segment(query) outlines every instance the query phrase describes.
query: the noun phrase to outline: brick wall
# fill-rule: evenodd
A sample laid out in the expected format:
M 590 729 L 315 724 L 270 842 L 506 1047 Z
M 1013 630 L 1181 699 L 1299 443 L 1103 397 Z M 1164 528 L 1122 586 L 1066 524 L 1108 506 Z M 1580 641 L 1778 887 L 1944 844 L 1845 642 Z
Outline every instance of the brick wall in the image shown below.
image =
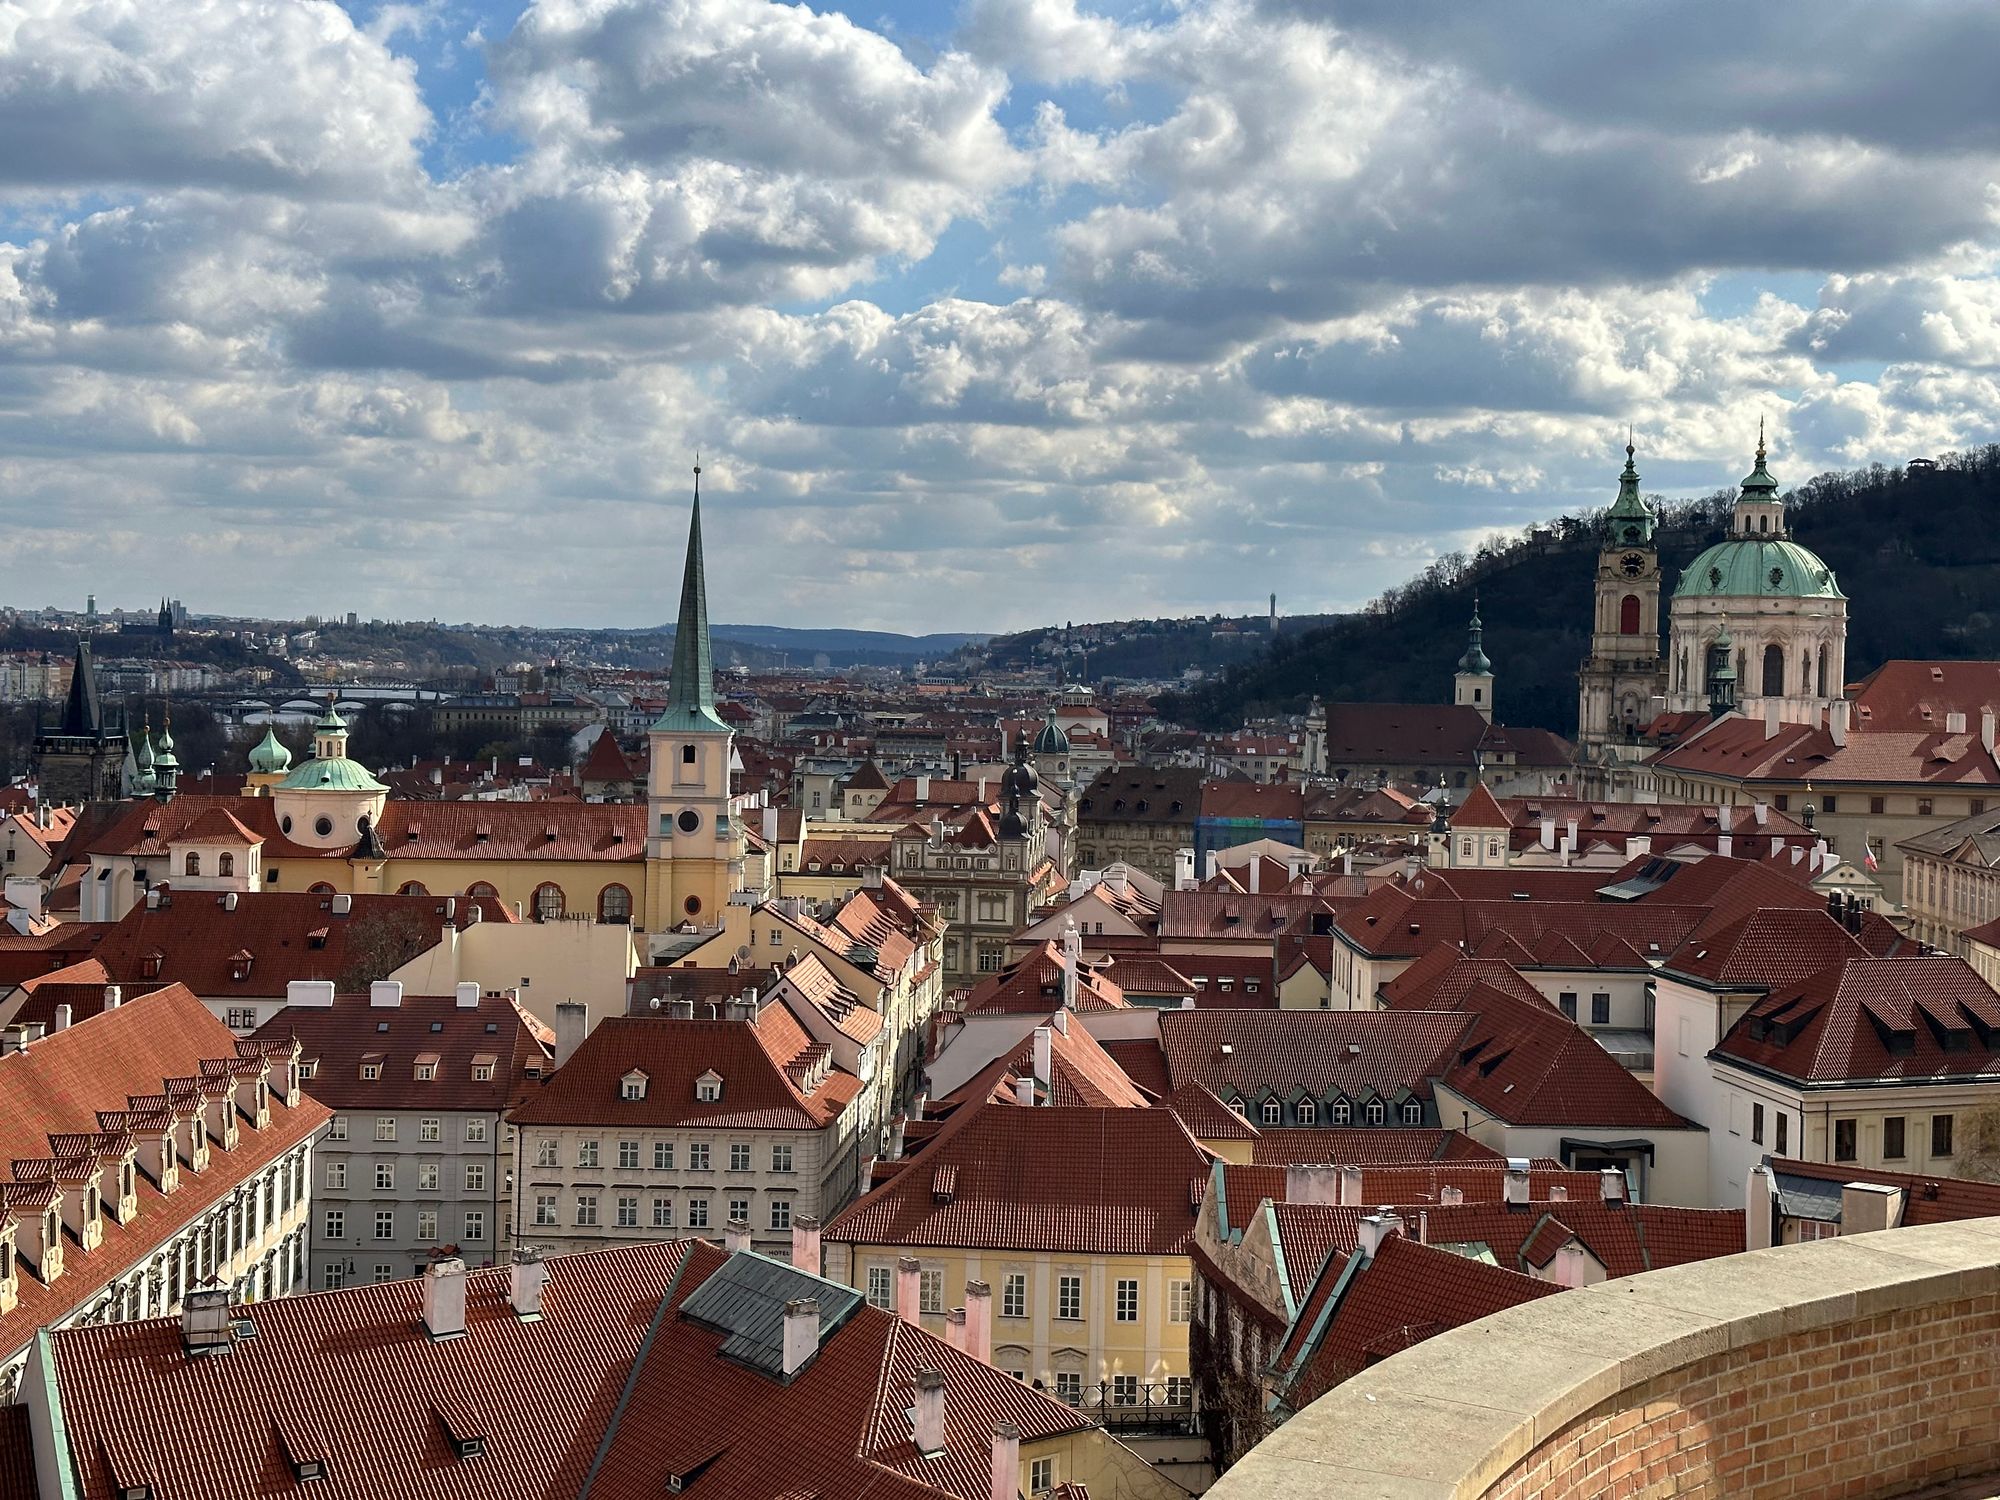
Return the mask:
M 1993 1419 L 2000 1390 L 2000 1295 L 1985 1294 L 1773 1338 L 1692 1363 L 1624 1391 L 1575 1419 L 1530 1451 L 1485 1492 L 1489 1500 L 1604 1500 L 1685 1496 L 1761 1500 L 1790 1496 L 1858 1497 L 1893 1494 L 1921 1483 L 2000 1469 L 2000 1428 Z

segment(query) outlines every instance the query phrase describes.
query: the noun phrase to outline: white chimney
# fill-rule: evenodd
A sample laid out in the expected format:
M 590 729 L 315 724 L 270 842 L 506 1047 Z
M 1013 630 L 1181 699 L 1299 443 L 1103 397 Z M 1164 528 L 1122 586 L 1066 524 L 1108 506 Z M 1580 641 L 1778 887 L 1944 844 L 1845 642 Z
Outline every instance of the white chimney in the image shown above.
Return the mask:
M 1052 1052 L 1053 1032 L 1050 1026 L 1036 1026 L 1033 1033 L 1032 1053 L 1035 1083 L 1045 1096 L 1050 1092 L 1052 1075 Z
M 1717 851 L 1720 856 L 1726 858 L 1731 857 L 1733 852 L 1733 836 L 1727 832 L 1719 833 L 1717 844 Z
M 991 1363 L 992 1312 L 992 1292 L 989 1284 L 982 1281 L 967 1281 L 965 1289 L 965 1353 L 982 1362 Z
M 1260 873 L 1262 860 L 1261 856 L 1253 856 L 1249 865 L 1249 881 L 1248 890 L 1250 894 L 1260 894 Z
M 1843 698 L 1828 705 L 1828 730 L 1830 738 L 1835 747 L 1844 747 L 1847 742 L 1849 730 L 1850 704 Z
M 456 1256 L 445 1256 L 431 1262 L 423 1277 L 423 1320 L 431 1338 L 437 1340 L 463 1336 L 466 1332 L 466 1300 L 467 1270 L 464 1260 Z
M 226 912 L 236 912 L 238 904 L 238 893 L 234 891 L 227 891 L 223 897 L 223 907 Z
M 538 1319 L 541 1315 L 542 1292 L 549 1275 L 546 1264 L 535 1250 L 525 1247 L 515 1249 L 510 1269 L 509 1303 L 521 1319 Z
M 347 893 L 336 893 L 330 898 L 331 902 L 330 910 L 334 915 L 345 916 L 351 914 L 353 897 Z
M 1746 1175 L 1746 1250 L 1768 1249 L 1774 1242 L 1774 1213 L 1776 1194 L 1774 1173 L 1768 1165 L 1760 1163 Z
M 1569 1194 L 1567 1186 L 1560 1184 L 1553 1184 L 1548 1188 L 1549 1202 L 1568 1202 Z
M 788 1379 L 797 1374 L 818 1352 L 820 1336 L 820 1310 L 818 1301 L 812 1297 L 787 1301 L 783 1313 L 782 1346 L 783 1374 Z
M 1291 1203 L 1339 1206 L 1347 1202 L 1347 1195 L 1352 1192 L 1355 1205 L 1360 1203 L 1360 1168 L 1325 1165 L 1288 1165 L 1285 1170 L 1284 1202 Z
M 1600 1170 L 1601 1198 L 1603 1202 L 1609 1204 L 1626 1202 L 1628 1196 L 1628 1182 L 1623 1168 L 1607 1167 Z
M 904 1156 L 906 1124 L 905 1117 L 898 1115 L 891 1126 L 891 1139 L 888 1160 L 899 1160 Z
M 1753 814 L 1756 825 L 1761 828 L 1768 825 L 1769 803 L 1760 800 L 1753 804 Z
M 1555 821 L 1552 814 L 1544 813 L 1540 820 L 1540 846 L 1545 850 L 1553 851 L 1555 844 Z
M 1362 1217 L 1357 1224 L 1357 1251 L 1366 1259 L 1373 1259 L 1388 1238 L 1403 1231 L 1403 1222 L 1397 1214 L 1385 1210 Z
M 1573 1239 L 1566 1242 L 1557 1249 L 1553 1262 L 1553 1278 L 1556 1283 L 1566 1288 L 1576 1289 L 1588 1284 L 1588 1253 L 1580 1243 Z
M 915 1326 L 920 1321 L 921 1262 L 913 1257 L 899 1257 L 896 1269 L 896 1309 L 899 1317 Z
M 1019 1451 L 1021 1434 L 1017 1426 L 1004 1420 L 996 1423 L 993 1432 L 989 1500 L 1019 1500 Z
M 931 778 L 927 775 L 919 775 L 916 779 L 916 800 L 920 805 L 929 801 L 931 787 Z
M 944 1337 L 948 1346 L 961 1352 L 965 1350 L 966 1338 L 967 1315 L 964 1307 L 950 1309 L 945 1315 Z
M 588 1027 L 588 1009 L 579 1002 L 565 1001 L 556 1006 L 555 1030 L 556 1034 L 556 1067 L 560 1068 L 568 1062 L 584 1041 Z
M 335 1003 L 335 983 L 331 980 L 292 980 L 287 983 L 286 1004 L 292 1006 L 328 1008 Z
M 1509 1158 L 1503 1180 L 1503 1201 L 1509 1205 L 1524 1205 L 1529 1202 L 1530 1179 L 1528 1158 Z
M 751 1230 L 746 1220 L 732 1219 L 725 1223 L 725 1249 L 731 1255 L 751 1249 Z
M 1213 851 L 1209 851 L 1206 857 L 1204 881 L 1211 881 L 1216 877 L 1218 866 L 1217 854 Z
M 766 845 L 775 845 L 778 839 L 778 831 L 779 827 L 778 810 L 775 806 L 766 806 L 761 812 L 761 835 Z
M 923 1369 L 917 1372 L 915 1384 L 914 1419 L 914 1441 L 921 1455 L 941 1454 L 944 1448 L 944 1376 L 936 1370 Z
M 370 1008 L 399 1008 L 402 1002 L 403 988 L 401 981 L 389 980 L 376 980 L 370 986 Z
M 1989 705 L 1981 709 L 1981 740 L 1982 746 L 1989 757 L 1996 756 L 1996 708 Z
M 480 983 L 473 981 L 461 981 L 456 983 L 454 988 L 455 1000 L 455 1008 L 464 1009 L 477 1009 L 480 1003 L 482 990 Z
M 1033 1107 L 1036 1099 L 1035 1080 L 1029 1076 L 1017 1076 L 1014 1080 L 1015 1101 L 1019 1106 Z
M 1461 1206 L 1464 1201 L 1463 1190 L 1455 1186 L 1446 1186 L 1441 1189 L 1439 1198 L 1440 1206 Z
M 1070 1032 L 1069 1013 L 1063 1010 L 1058 1010 L 1052 1014 L 1049 1024 L 1057 1033 L 1067 1036 Z
M 68 1029 L 72 1020 L 72 1006 L 67 1002 L 56 1005 L 54 1012 L 53 1030 L 58 1032 Z
M 1566 820 L 1566 843 L 1571 850 L 1577 849 L 1579 836 L 1579 820 L 1575 817 L 1571 817 Z
M 1062 1000 L 1064 1009 L 1075 1009 L 1078 1001 L 1078 973 L 1081 950 L 1081 934 L 1073 921 L 1066 924 L 1063 935 L 1062 960 L 1063 967 L 1062 982 Z
M 120 986 L 113 984 L 104 986 L 103 1009 L 107 1011 L 118 1009 L 122 1002 L 122 990 Z
M 1776 698 L 1765 699 L 1764 733 L 1767 740 L 1777 737 L 1780 726 L 1780 704 Z
M 794 1267 L 811 1275 L 818 1276 L 821 1272 L 821 1224 L 819 1219 L 807 1216 L 794 1219 L 792 1227 L 792 1263 Z
M 1895 1187 L 1865 1182 L 1851 1182 L 1843 1185 L 1841 1191 L 1841 1236 L 1847 1237 L 1857 1234 L 1898 1228 L 1902 1215 L 1903 1190 Z

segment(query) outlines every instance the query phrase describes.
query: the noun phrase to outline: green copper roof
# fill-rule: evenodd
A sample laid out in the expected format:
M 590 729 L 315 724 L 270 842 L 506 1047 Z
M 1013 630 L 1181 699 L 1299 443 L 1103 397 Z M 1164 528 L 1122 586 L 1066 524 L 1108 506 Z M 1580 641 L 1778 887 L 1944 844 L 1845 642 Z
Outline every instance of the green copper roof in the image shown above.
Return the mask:
M 316 757 L 301 764 L 276 785 L 278 790 L 385 793 L 388 789 L 357 762 L 343 757 L 321 758 Z
M 1683 572 L 1673 597 L 1808 598 L 1844 599 L 1829 568 L 1813 552 L 1789 540 L 1738 537 L 1718 544 L 1701 553 Z
M 1482 649 L 1482 626 L 1476 595 L 1470 623 L 1468 648 L 1459 661 L 1459 672 L 1467 674 L 1485 676 L 1491 676 L 1491 662 Z
M 727 732 L 727 727 L 715 712 L 712 651 L 706 598 L 698 487 L 700 468 L 695 466 L 696 483 L 677 624 L 668 705 L 652 728 L 668 732 Z
M 1628 441 L 1626 449 L 1627 461 L 1621 476 L 1618 495 L 1607 515 L 1607 534 L 1614 545 L 1639 545 L 1651 543 L 1654 524 L 1653 513 L 1640 496 L 1634 446 Z
M 337 713 L 333 699 L 329 698 L 326 712 L 316 724 L 315 729 L 317 733 L 345 733 L 347 729 L 345 722 Z
M 149 720 L 142 723 L 142 731 L 133 743 L 133 748 L 137 765 L 142 772 L 150 769 L 154 763 Z
M 264 774 L 281 773 L 289 769 L 291 764 L 291 755 L 289 749 L 275 736 L 274 727 L 267 725 L 265 737 L 250 751 L 248 759 L 250 770 L 254 773 Z
M 1057 722 L 1052 704 L 1046 711 L 1044 722 L 1034 741 L 1033 750 L 1036 755 L 1065 754 L 1072 748 L 1066 733 Z
M 1751 498 L 1764 499 L 1774 497 L 1779 484 L 1766 468 L 1766 454 L 1763 423 L 1760 418 L 1759 440 L 1755 453 L 1755 465 L 1752 473 L 1741 482 L 1741 487 Z

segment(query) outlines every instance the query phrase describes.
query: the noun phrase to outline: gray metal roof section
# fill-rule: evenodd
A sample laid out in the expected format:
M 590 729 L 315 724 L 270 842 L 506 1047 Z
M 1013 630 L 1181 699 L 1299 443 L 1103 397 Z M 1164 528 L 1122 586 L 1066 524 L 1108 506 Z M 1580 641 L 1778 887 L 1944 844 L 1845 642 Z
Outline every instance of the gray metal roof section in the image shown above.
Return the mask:
M 860 1291 L 799 1270 L 787 1263 L 749 1251 L 739 1251 L 681 1303 L 680 1316 L 726 1335 L 719 1353 L 775 1377 L 783 1377 L 783 1324 L 786 1303 L 810 1297 L 819 1303 L 821 1344 L 851 1316 L 863 1299 Z
M 1842 1186 L 1840 1182 L 1799 1175 L 1790 1175 L 1777 1171 L 1775 1177 L 1781 1211 L 1789 1217 L 1839 1223 L 1842 1217 Z

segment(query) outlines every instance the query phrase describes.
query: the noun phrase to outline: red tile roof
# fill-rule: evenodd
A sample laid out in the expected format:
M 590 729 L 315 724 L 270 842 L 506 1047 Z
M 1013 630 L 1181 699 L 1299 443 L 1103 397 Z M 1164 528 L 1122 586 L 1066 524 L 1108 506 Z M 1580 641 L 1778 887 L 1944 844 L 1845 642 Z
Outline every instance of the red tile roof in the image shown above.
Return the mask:
M 2000 1184 L 1955 1177 L 1923 1176 L 1838 1164 L 1815 1163 L 1791 1158 L 1771 1158 L 1768 1163 L 1780 1177 L 1803 1177 L 1834 1184 L 1864 1182 L 1904 1189 L 1905 1195 L 1901 1225 L 1913 1225 L 2000 1216 Z
M 335 1111 L 436 1109 L 442 1111 L 502 1112 L 529 1087 L 527 1067 L 548 1068 L 551 1051 L 542 1045 L 538 1026 L 513 998 L 483 995 L 476 1007 L 459 1006 L 455 996 L 404 995 L 398 1007 L 373 1006 L 367 993 L 337 995 L 331 1007 L 288 1005 L 253 1033 L 253 1041 L 299 1041 L 303 1063 L 315 1065 L 304 1090 Z M 434 1059 L 434 1077 L 419 1080 L 416 1065 L 421 1055 Z M 360 1065 L 364 1056 L 382 1065 L 377 1079 L 363 1079 Z M 491 1079 L 475 1078 L 475 1058 L 491 1063 Z
M 1253 1161 L 1271 1165 L 1304 1164 L 1390 1165 L 1439 1161 L 1488 1161 L 1505 1164 L 1500 1154 L 1456 1130 L 1403 1127 L 1374 1128 L 1272 1128 L 1261 1131 L 1253 1146 Z
M 1338 1095 L 1354 1101 L 1429 1098 L 1431 1078 L 1441 1073 L 1468 1020 L 1451 1012 L 1240 1011 L 1169 1011 L 1160 1016 L 1161 1040 L 1173 1086 L 1201 1083 L 1226 1100 L 1257 1098 L 1273 1088 L 1283 1096 L 1300 1087 L 1318 1101 Z
M 629 783 L 635 779 L 632 765 L 618 744 L 616 737 L 609 728 L 605 728 L 593 744 L 578 772 L 579 779 L 586 782 Z
M 1213 1160 L 1169 1109 L 1011 1108 L 987 1104 L 962 1112 L 903 1170 L 842 1212 L 823 1231 L 828 1239 L 860 1244 L 1063 1251 L 1078 1254 L 1180 1254 L 1195 1226 L 1194 1205 Z M 956 1180 L 947 1202 L 934 1189 L 937 1170 L 955 1168 Z
M 1063 956 L 1055 942 L 1046 943 L 998 973 L 981 980 L 966 997 L 964 1008 L 968 1013 L 1046 1013 L 1063 1003 Z M 1086 964 L 1078 964 L 1077 1010 L 1088 1011 L 1129 1008 L 1121 987 Z
M 783 1005 L 766 1005 L 756 1021 L 682 1020 L 658 1015 L 613 1017 L 601 1021 L 567 1062 L 517 1106 L 509 1117 L 517 1125 L 621 1125 L 658 1130 L 693 1123 L 718 1127 L 817 1130 L 833 1122 L 861 1090 L 861 1080 L 827 1063 L 826 1048 L 813 1042 Z M 645 1097 L 633 1101 L 622 1098 L 622 1079 L 634 1069 L 647 1075 Z M 722 1078 L 721 1098 L 707 1102 L 697 1099 L 697 1080 L 712 1071 Z
M 1147 1108 L 1153 1101 L 1134 1085 L 1082 1024 L 1072 1021 L 1065 1029 L 1050 1025 L 1050 1080 L 1041 1104 L 1118 1108 Z M 1035 1038 L 1032 1033 L 1009 1056 L 998 1060 L 951 1098 L 1016 1103 L 1015 1079 L 1033 1079 Z

